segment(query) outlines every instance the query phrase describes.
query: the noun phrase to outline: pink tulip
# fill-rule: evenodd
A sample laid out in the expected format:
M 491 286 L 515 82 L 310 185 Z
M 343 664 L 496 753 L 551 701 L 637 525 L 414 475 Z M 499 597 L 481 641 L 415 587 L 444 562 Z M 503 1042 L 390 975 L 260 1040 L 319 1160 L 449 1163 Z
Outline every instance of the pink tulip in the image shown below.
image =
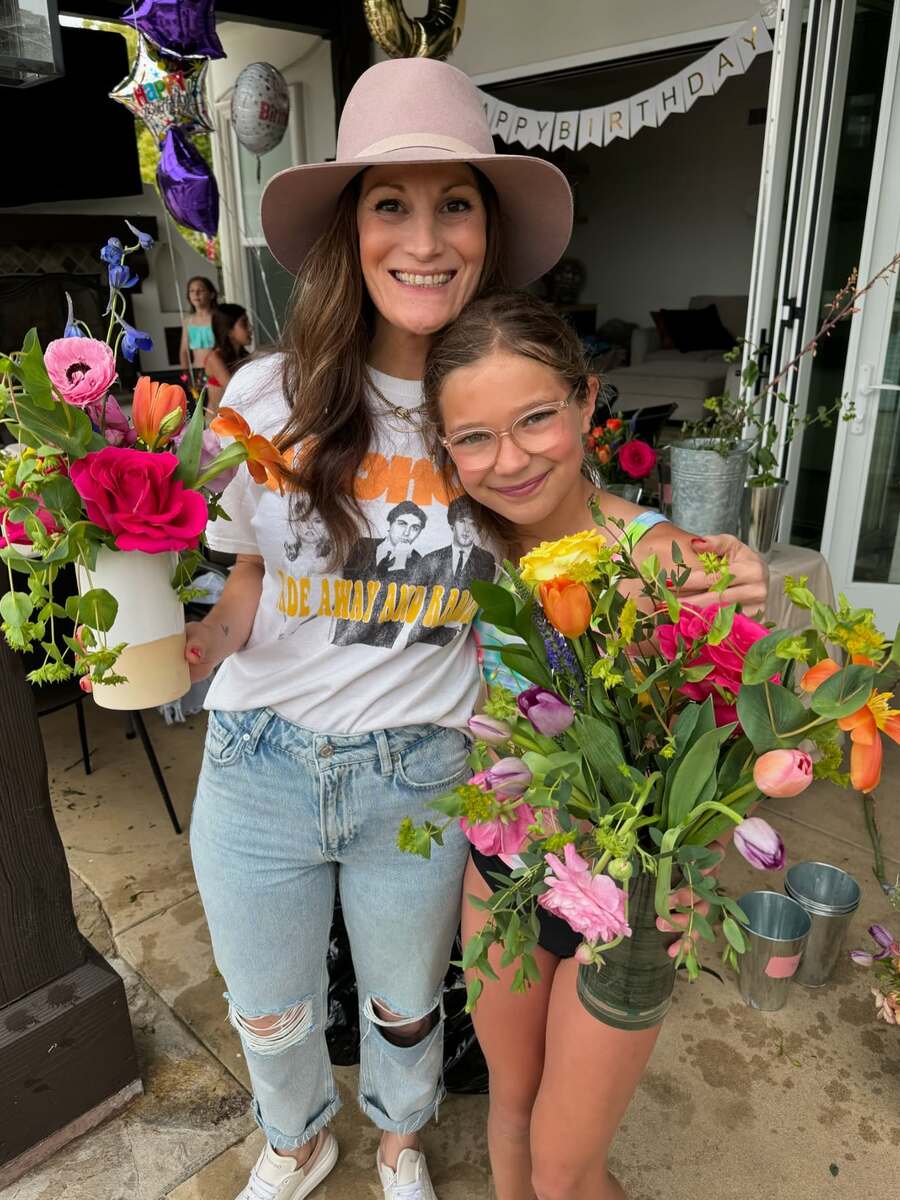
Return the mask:
M 530 785 L 532 781 L 532 773 L 523 761 L 516 757 L 511 756 L 499 760 L 490 767 L 487 773 L 492 790 L 499 796 L 516 796 L 522 794 Z
M 813 763 L 808 753 L 794 749 L 778 749 L 762 754 L 755 764 L 753 774 L 757 788 L 766 796 L 780 798 L 797 796 L 805 790 L 813 780 Z
M 762 870 L 780 870 L 784 868 L 786 860 L 785 846 L 779 834 L 763 818 L 751 817 L 743 820 L 735 829 L 733 837 L 735 847 L 745 860 L 755 867 Z
M 468 727 L 470 731 L 476 738 L 489 744 L 500 744 L 509 740 L 513 731 L 507 722 L 490 717 L 484 714 L 476 714 L 468 720 Z
M 44 361 L 50 380 L 65 401 L 78 407 L 84 407 L 103 396 L 111 386 L 117 375 L 114 352 L 106 343 L 90 338 L 70 338 L 51 340 L 44 353 Z
M 573 929 L 591 941 L 609 941 L 620 936 L 630 936 L 632 932 L 625 919 L 625 894 L 607 874 L 592 874 L 589 863 L 581 857 L 570 842 L 564 846 L 564 863 L 554 854 L 545 854 L 545 860 L 549 868 L 545 881 L 549 889 L 539 897 L 538 904 L 565 920 Z
M 484 855 L 491 857 L 497 855 L 514 855 L 520 852 L 528 839 L 528 830 L 534 821 L 534 811 L 525 803 L 516 804 L 500 799 L 500 813 L 492 820 L 472 824 L 465 818 L 461 818 L 460 826 L 467 839 Z

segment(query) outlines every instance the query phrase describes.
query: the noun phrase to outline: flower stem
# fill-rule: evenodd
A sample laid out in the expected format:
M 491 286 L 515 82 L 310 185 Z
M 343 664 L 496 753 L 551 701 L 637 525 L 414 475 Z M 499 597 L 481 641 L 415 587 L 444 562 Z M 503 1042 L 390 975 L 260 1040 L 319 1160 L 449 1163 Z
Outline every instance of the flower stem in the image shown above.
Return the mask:
M 883 851 L 880 832 L 877 825 L 875 805 L 875 797 L 870 793 L 862 793 L 861 798 L 866 826 L 874 854 L 873 873 L 884 890 L 888 887 L 885 874 Z

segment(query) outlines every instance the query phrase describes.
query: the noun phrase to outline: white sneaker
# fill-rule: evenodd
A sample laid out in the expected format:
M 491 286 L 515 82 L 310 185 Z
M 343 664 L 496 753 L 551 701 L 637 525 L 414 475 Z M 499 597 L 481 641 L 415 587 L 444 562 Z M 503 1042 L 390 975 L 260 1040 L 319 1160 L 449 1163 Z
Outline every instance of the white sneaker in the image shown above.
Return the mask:
M 405 1148 L 399 1155 L 396 1171 L 392 1170 L 383 1163 L 379 1152 L 376 1159 L 378 1172 L 384 1192 L 385 1200 L 437 1200 L 430 1178 L 424 1153 Z
M 247 1184 L 235 1200 L 303 1200 L 323 1181 L 337 1163 L 338 1147 L 336 1140 L 329 1131 L 325 1130 L 318 1135 L 318 1142 L 310 1157 L 302 1167 L 297 1167 L 291 1157 L 277 1154 L 267 1142 L 252 1170 Z

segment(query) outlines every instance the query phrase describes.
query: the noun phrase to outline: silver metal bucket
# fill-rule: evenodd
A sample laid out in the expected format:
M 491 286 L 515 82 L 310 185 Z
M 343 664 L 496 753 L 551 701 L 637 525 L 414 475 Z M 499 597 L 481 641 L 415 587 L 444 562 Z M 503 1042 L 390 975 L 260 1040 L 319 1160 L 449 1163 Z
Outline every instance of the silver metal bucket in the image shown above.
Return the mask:
M 771 551 L 778 529 L 787 481 L 779 480 L 772 485 L 756 487 L 745 485 L 743 538 L 754 551 L 767 557 Z
M 749 441 L 742 442 L 725 458 L 714 449 L 716 443 L 713 439 L 694 438 L 671 446 L 672 516 L 674 523 L 692 533 L 703 535 L 722 533 L 739 534 L 750 445 Z
M 795 978 L 796 982 L 807 987 L 820 987 L 828 983 L 843 949 L 847 928 L 860 902 L 861 890 L 856 880 L 846 872 L 829 864 L 806 862 L 791 866 L 785 877 L 784 887 L 786 893 L 807 911 L 811 919 L 811 929 L 806 949 Z
M 748 918 L 743 927 L 748 947 L 740 957 L 739 974 L 739 989 L 745 1004 L 763 1011 L 779 1011 L 787 1002 L 791 981 L 798 969 L 811 928 L 811 919 L 805 909 L 790 897 L 770 891 L 755 891 L 742 896 L 738 903 Z

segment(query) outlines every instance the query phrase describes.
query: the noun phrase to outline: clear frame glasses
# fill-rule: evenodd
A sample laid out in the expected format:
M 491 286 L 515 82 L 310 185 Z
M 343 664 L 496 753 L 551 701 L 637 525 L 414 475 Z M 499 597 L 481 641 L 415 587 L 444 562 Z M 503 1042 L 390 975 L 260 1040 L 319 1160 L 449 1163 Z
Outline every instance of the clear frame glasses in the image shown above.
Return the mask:
M 498 458 L 502 438 L 509 436 L 515 445 L 525 453 L 539 454 L 551 447 L 562 432 L 564 422 L 563 414 L 573 401 L 580 385 L 576 385 L 564 400 L 539 404 L 520 415 L 508 428 L 499 430 L 486 427 L 464 429 L 440 440 L 457 466 L 475 470 L 490 469 Z

